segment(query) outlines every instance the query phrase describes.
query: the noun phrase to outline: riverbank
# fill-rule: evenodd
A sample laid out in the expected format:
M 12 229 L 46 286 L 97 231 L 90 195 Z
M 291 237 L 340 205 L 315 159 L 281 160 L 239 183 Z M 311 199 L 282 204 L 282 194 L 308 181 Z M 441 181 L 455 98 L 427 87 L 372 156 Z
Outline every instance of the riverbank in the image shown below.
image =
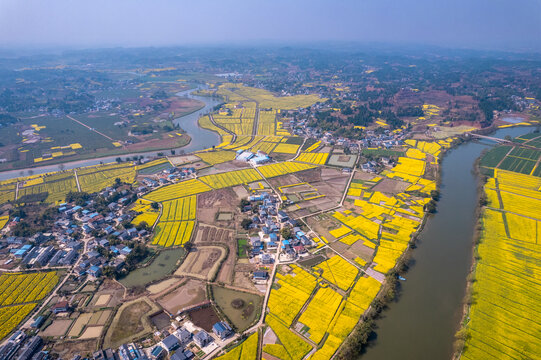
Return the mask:
M 454 336 L 462 314 L 462 306 L 465 293 L 467 276 L 471 267 L 472 249 L 471 239 L 476 224 L 475 210 L 477 206 L 477 179 L 471 169 L 482 150 L 488 147 L 485 143 L 467 141 L 446 152 L 440 163 L 440 198 L 436 214 L 426 219 L 415 243 L 410 246 L 396 266 L 408 268 L 407 281 L 398 283 L 398 300 L 389 302 L 383 316 L 376 316 L 377 328 L 370 338 L 366 337 L 368 345 L 359 350 L 358 355 L 363 359 L 402 358 L 408 359 L 431 358 L 450 358 L 453 353 Z M 502 138 L 506 136 L 527 132 L 523 127 L 496 130 L 496 136 Z M 419 339 L 430 339 L 429 343 L 419 346 Z M 376 307 L 382 307 L 381 300 L 375 302 Z M 411 256 L 411 261 L 404 260 Z
M 211 111 L 219 101 L 210 98 L 191 95 L 191 93 L 200 88 L 193 88 L 176 94 L 180 97 L 189 97 L 202 102 L 204 106 L 190 113 L 184 114 L 180 117 L 173 119 L 173 123 L 185 131 L 185 135 L 190 138 L 188 141 L 172 148 L 169 146 L 161 146 L 151 149 L 142 149 L 136 152 L 124 152 L 120 149 L 106 155 L 93 153 L 85 154 L 84 158 L 76 160 L 65 162 L 65 159 L 51 164 L 8 170 L 0 171 L 0 180 L 4 180 L 29 176 L 89 166 L 97 165 L 101 163 L 110 163 L 115 162 L 117 157 L 121 156 L 126 157 L 136 157 L 151 158 L 159 156 L 158 153 L 166 151 L 174 150 L 176 154 L 193 152 L 209 148 L 220 143 L 219 135 L 213 132 L 200 127 L 197 122 L 199 117 Z
M 474 238 L 474 247 L 464 303 L 460 329 L 456 335 L 454 359 L 467 358 L 475 358 L 480 354 L 497 358 L 532 358 L 541 351 L 537 335 L 541 327 L 534 319 L 538 317 L 535 313 L 541 300 L 536 291 L 537 283 L 535 274 L 539 269 L 539 237 L 536 224 L 540 220 L 539 212 L 540 200 L 539 196 L 534 196 L 538 191 L 541 180 L 538 176 L 527 175 L 494 168 L 492 176 L 481 175 L 481 159 L 476 164 L 476 170 L 479 174 L 479 198 L 477 212 L 478 217 L 476 231 Z M 500 162 L 499 166 L 508 155 L 506 153 Z M 512 300 L 507 296 L 513 292 Z M 496 147 L 492 153 L 498 152 Z M 515 324 L 521 324 L 519 329 Z M 538 159 L 540 151 L 536 154 Z

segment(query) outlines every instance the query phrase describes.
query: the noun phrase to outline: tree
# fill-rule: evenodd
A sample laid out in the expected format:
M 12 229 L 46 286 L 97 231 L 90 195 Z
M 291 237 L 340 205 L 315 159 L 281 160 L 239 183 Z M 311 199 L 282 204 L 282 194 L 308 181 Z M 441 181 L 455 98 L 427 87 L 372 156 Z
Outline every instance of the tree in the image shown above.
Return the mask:
M 250 218 L 246 218 L 241 221 L 241 227 L 246 230 L 248 230 L 253 222 Z
M 157 210 L 159 209 L 159 204 L 156 202 L 152 202 L 151 205 L 152 209 Z
M 244 199 L 241 199 L 239 206 L 241 210 L 246 206 L 250 205 L 250 203 L 247 199 L 243 198 Z
M 292 238 L 293 234 L 291 228 L 289 227 L 283 227 L 280 232 L 281 235 L 283 239 L 288 239 Z
M 117 163 L 121 163 L 122 161 L 123 160 L 119 157 L 117 157 L 116 160 Z

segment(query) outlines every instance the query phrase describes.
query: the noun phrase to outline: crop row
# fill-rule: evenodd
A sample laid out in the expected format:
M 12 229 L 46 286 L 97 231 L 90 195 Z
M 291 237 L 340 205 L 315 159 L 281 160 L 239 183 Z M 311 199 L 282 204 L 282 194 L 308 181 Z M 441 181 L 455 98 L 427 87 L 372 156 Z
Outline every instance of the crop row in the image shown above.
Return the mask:
M 329 154 L 327 153 L 314 153 L 302 152 L 296 159 L 297 161 L 311 163 L 321 165 L 325 164 L 328 158 Z
M 176 221 L 195 220 L 196 214 L 196 209 L 197 203 L 195 194 L 194 195 L 182 198 L 176 200 L 168 201 L 162 203 L 163 208 L 161 217 L 159 222 L 168 221 Z
M 215 189 L 217 189 L 234 186 L 242 184 L 245 184 L 262 179 L 255 169 L 244 169 L 242 170 L 232 171 L 225 173 L 216 174 L 203 176 L 198 179 Z
M 283 162 L 280 163 L 265 165 L 258 167 L 258 169 L 265 177 L 269 178 L 288 174 L 315 168 L 316 166 L 308 164 L 291 162 Z
M 196 179 L 190 179 L 190 180 L 179 182 L 168 186 L 162 187 L 144 196 L 148 200 L 160 202 L 197 194 L 205 192 L 212 190 L 208 185 Z
M 195 221 L 172 221 L 168 222 L 159 222 L 156 227 L 155 234 L 153 239 L 152 244 L 161 246 L 166 247 L 175 246 L 179 246 L 184 244 L 190 241 L 195 224 Z
M 58 281 L 58 277 L 55 272 L 46 272 L 42 273 L 16 274 L 4 274 L 0 276 L 0 305 L 3 306 L 38 301 L 44 298 L 54 287 Z

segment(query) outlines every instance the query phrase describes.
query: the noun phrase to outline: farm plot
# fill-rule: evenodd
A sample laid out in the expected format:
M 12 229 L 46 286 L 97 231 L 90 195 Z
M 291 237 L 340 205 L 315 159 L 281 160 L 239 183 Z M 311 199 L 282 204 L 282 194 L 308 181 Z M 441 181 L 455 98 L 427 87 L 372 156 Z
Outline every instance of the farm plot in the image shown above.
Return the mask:
M 527 175 L 531 173 L 533 169 L 536 164 L 535 160 L 526 159 L 513 156 L 507 156 L 501 163 L 498 168 L 514 172 L 522 173 Z
M 75 178 L 73 172 L 64 172 L 62 177 L 45 176 L 42 183 L 36 185 L 23 187 L 19 189 L 18 197 L 18 201 L 23 202 L 30 202 L 42 199 L 39 197 L 44 194 L 43 201 L 50 203 L 56 203 L 64 201 L 68 192 L 73 191 L 77 191 L 77 187 Z
M 342 258 L 341 256 L 335 255 L 329 259 L 313 267 L 315 271 L 320 271 L 323 278 L 336 285 L 343 290 L 348 290 L 354 283 L 356 277 L 357 277 L 359 270 L 354 266 Z
M 313 348 L 301 338 L 292 332 L 279 320 L 271 314 L 269 314 L 266 319 L 266 323 L 270 326 L 272 330 L 276 335 L 280 343 L 281 344 L 268 344 L 263 347 L 263 352 L 268 354 L 276 358 L 281 359 L 301 360 Z
M 541 315 L 541 286 L 538 281 L 541 268 L 541 246 L 538 240 L 539 222 L 529 218 L 540 219 L 541 199 L 534 197 L 527 197 L 511 194 L 507 190 L 526 193 L 538 190 L 541 180 L 539 178 L 497 169 L 495 175 L 498 185 L 505 188 L 506 192 L 495 189 L 502 194 L 504 213 L 484 208 L 482 240 L 477 247 L 478 257 L 473 274 L 475 280 L 472 285 L 473 289 L 473 300 L 467 316 L 468 321 L 466 325 L 467 337 L 462 355 L 464 359 L 482 359 L 487 358 L 502 359 L 525 358 L 538 358 L 541 351 L 541 324 L 537 320 Z M 495 179 L 489 179 L 484 188 L 494 188 Z M 506 220 L 511 238 L 507 234 L 502 215 Z
M 204 283 L 198 280 L 191 279 L 163 295 L 161 295 L 155 300 L 166 310 L 172 314 L 176 314 L 184 308 L 200 303 L 206 300 L 206 288 Z
M 152 207 L 152 202 L 144 199 L 138 199 L 135 205 L 131 209 L 139 214 L 132 220 L 132 224 L 137 225 L 144 222 L 149 226 L 153 226 L 157 219 L 159 215 L 159 211 Z
M 342 296 L 329 287 L 325 288 L 319 288 L 315 295 L 310 302 L 305 310 L 301 315 L 298 321 L 305 326 L 301 332 L 305 333 L 310 339 L 316 343 L 320 342 L 325 334 L 342 301 Z
M 136 166 L 137 173 L 141 175 L 146 175 L 155 174 L 159 172 L 172 167 L 172 165 L 167 158 L 162 158 L 155 160 L 139 165 Z
M 160 221 L 156 226 L 152 244 L 164 247 L 179 246 L 184 244 L 190 241 L 195 225 L 195 221 L 172 221 L 162 222 Z
M 114 184 L 117 178 L 126 183 L 133 183 L 136 174 L 135 167 L 130 164 L 120 164 L 116 165 L 106 165 L 82 169 L 77 171 L 80 186 L 82 191 L 92 193 L 97 192 L 105 188 Z
M 190 196 L 170 201 L 164 201 L 162 204 L 162 215 L 159 222 L 176 221 L 195 220 L 197 203 L 195 195 Z
M 43 299 L 56 285 L 59 279 L 56 272 L 40 272 L 24 274 L 18 273 L 5 273 L 0 276 L 0 339 L 4 337 L 12 331 L 34 308 L 37 302 Z
M 174 274 L 182 276 L 186 275 L 206 280 L 214 278 L 219 268 L 221 260 L 225 257 L 226 253 L 222 247 L 216 246 L 199 246 L 190 252 L 183 263 Z
M 234 348 L 224 355 L 217 358 L 217 360 L 236 360 L 240 359 L 243 360 L 256 359 L 258 356 L 258 350 L 259 334 L 260 333 L 256 332 L 251 335 L 243 342 L 239 345 Z
M 301 145 L 284 143 L 280 143 L 274 148 L 273 153 L 293 154 L 296 154 L 300 146 Z
M 242 170 L 232 171 L 225 173 L 216 174 L 203 176 L 198 179 L 215 189 L 219 189 L 238 185 L 243 184 L 247 184 L 254 181 L 261 180 L 261 176 L 253 169 L 244 169 Z
M 235 154 L 233 151 L 219 150 L 217 151 L 201 152 L 196 155 L 209 165 L 213 165 L 225 162 L 235 160 Z
M 317 285 L 317 281 L 315 277 L 301 268 L 295 265 L 291 265 L 292 271 L 288 275 L 276 274 L 276 286 L 271 291 L 268 303 L 269 313 L 273 315 L 288 326 L 292 323 L 295 317 L 309 298 L 311 294 Z
M 315 165 L 299 163 L 291 162 L 283 162 L 280 163 L 265 165 L 258 167 L 258 169 L 265 177 L 269 178 L 288 174 L 303 171 L 317 167 Z
M 326 163 L 329 155 L 328 153 L 315 153 L 303 152 L 295 159 L 296 161 L 310 163 L 318 165 L 322 165 Z
M 329 158 L 327 162 L 328 164 L 333 166 L 342 167 L 353 168 L 357 159 L 357 156 L 353 155 L 336 154 L 332 154 Z
M 205 192 L 212 190 L 208 185 L 196 179 L 191 179 L 189 180 L 180 182 L 157 189 L 144 196 L 144 198 L 153 201 L 160 202 L 197 194 Z

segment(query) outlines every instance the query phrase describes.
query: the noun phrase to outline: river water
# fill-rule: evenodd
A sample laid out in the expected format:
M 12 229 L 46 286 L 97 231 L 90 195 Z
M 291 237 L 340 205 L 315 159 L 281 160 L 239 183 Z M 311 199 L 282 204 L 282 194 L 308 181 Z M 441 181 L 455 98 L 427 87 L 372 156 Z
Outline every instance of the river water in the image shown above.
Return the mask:
M 447 152 L 441 164 L 442 168 L 441 198 L 437 207 L 437 213 L 428 219 L 424 229 L 420 233 L 417 248 L 412 251 L 413 264 L 405 275 L 407 280 L 400 283 L 401 289 L 398 301 L 392 303 L 377 321 L 376 335 L 364 354 L 360 356 L 360 360 L 435 360 L 452 358 L 454 336 L 462 316 L 462 301 L 465 294 L 466 280 L 471 264 L 477 200 L 477 179 L 472 170 L 475 162 L 483 150 L 495 143 L 469 141 Z M 503 138 L 507 135 L 514 137 L 527 133 L 532 130 L 525 128 L 506 128 L 498 131 L 490 136 Z
M 191 94 L 197 89 L 191 89 L 175 94 L 181 97 L 187 97 L 198 100 L 204 103 L 204 107 L 194 112 L 173 120 L 174 124 L 178 124 L 191 138 L 191 142 L 184 147 L 175 149 L 176 155 L 183 151 L 186 153 L 205 149 L 220 144 L 220 138 L 218 134 L 212 131 L 198 127 L 198 118 L 211 112 L 214 106 L 221 102 L 213 98 L 198 96 Z M 65 170 L 104 163 L 115 162 L 118 156 L 123 158 L 137 156 L 142 156 L 146 158 L 157 156 L 158 153 L 170 153 L 169 149 L 168 150 L 156 151 L 128 154 L 109 156 L 97 158 L 70 162 L 33 168 L 12 170 L 0 172 L 0 180 L 3 180 L 35 174 Z

